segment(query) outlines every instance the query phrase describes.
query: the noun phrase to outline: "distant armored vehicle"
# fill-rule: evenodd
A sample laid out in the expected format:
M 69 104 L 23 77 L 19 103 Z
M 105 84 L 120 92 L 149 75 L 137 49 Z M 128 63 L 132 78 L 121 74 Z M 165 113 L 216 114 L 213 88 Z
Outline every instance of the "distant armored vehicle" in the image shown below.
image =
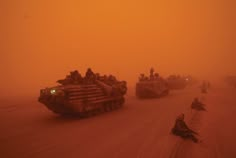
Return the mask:
M 188 82 L 187 81 L 185 77 L 182 77 L 178 75 L 171 75 L 167 78 L 167 82 L 170 89 L 184 89 L 187 85 Z
M 201 91 L 201 93 L 207 93 L 208 91 L 209 86 L 207 82 L 205 81 L 204 80 L 200 87 Z
M 151 69 L 150 71 L 150 75 L 151 76 L 147 77 L 143 74 L 140 75 L 139 81 L 140 82 L 136 83 L 136 96 L 140 98 L 156 98 L 168 95 L 169 93 L 169 89 L 165 80 L 161 77 L 160 77 L 158 73 L 154 73 L 154 69 Z
M 196 78 L 195 78 L 190 75 L 185 76 L 181 77 L 185 80 L 186 84 L 186 86 L 191 86 L 197 83 L 198 82 Z
M 53 87 L 42 89 L 40 91 L 39 102 L 43 103 L 48 109 L 56 113 L 61 114 L 78 114 L 82 116 L 86 116 L 88 114 L 92 112 L 105 111 L 109 111 L 120 107 L 124 104 L 125 100 L 124 96 L 127 91 L 126 81 L 119 81 L 112 75 L 108 76 L 104 75 L 103 77 L 98 74 L 94 74 L 91 69 L 88 69 L 85 77 L 83 77 L 76 71 L 71 72 L 69 76 L 68 74 L 65 79 L 60 80 L 56 81 L 61 84 L 60 85 Z

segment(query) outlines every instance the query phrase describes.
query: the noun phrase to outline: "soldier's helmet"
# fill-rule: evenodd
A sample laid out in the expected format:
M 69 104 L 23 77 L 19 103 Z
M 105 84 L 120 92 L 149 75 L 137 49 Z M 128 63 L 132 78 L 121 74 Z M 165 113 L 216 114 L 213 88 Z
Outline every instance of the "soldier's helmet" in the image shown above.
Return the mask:
M 184 120 L 185 115 L 182 113 L 177 117 L 177 120 Z
M 76 70 L 75 69 L 74 74 L 78 75 L 76 74 L 79 74 L 78 70 Z

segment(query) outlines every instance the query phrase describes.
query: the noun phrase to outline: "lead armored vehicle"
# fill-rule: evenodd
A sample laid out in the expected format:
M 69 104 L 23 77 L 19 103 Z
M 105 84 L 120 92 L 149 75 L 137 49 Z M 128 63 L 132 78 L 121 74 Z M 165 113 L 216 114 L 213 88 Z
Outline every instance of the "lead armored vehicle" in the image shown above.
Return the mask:
M 40 103 L 44 104 L 48 109 L 56 113 L 61 114 L 77 114 L 82 116 L 86 116 L 91 112 L 108 111 L 119 108 L 124 104 L 125 100 L 124 96 L 127 91 L 126 81 L 118 81 L 113 75 L 107 76 L 100 76 L 97 72 L 97 74 L 93 73 L 91 69 L 88 69 L 84 77 L 77 71 L 70 72 L 70 75 L 67 75 L 65 79 L 58 80 L 59 85 L 53 87 L 42 89 L 40 91 L 40 95 L 38 99 Z
M 141 74 L 139 80 L 136 84 L 136 96 L 139 98 L 157 98 L 165 96 L 169 94 L 169 89 L 166 81 L 161 77 L 160 77 L 158 73 L 154 73 L 154 69 L 152 67 L 150 71 L 150 76 L 148 77 L 143 74 Z

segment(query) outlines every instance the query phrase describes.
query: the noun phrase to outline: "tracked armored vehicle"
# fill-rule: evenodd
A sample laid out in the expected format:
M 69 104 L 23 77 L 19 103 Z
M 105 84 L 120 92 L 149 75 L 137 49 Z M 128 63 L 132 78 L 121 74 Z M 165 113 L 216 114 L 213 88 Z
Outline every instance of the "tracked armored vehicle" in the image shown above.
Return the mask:
M 174 75 L 170 75 L 167 79 L 168 87 L 173 90 L 178 90 L 183 89 L 187 86 L 187 82 L 186 78 Z
M 119 108 L 124 104 L 125 100 L 124 96 L 127 90 L 126 81 L 119 81 L 112 75 L 108 76 L 104 75 L 103 77 L 98 74 L 94 74 L 91 69 L 88 69 L 85 77 L 83 77 L 76 71 L 72 72 L 64 79 L 56 81 L 61 85 L 53 87 L 42 89 L 40 91 L 39 102 L 43 104 L 50 110 L 56 113 L 61 114 L 74 114 L 83 116 L 87 116 L 90 112 L 109 111 Z
M 165 96 L 169 94 L 169 89 L 166 81 L 161 77 L 160 77 L 158 73 L 154 73 L 154 71 L 152 68 L 150 71 L 150 75 L 151 76 L 147 77 L 143 74 L 140 75 L 139 82 L 136 83 L 136 96 L 139 98 L 157 98 Z
M 198 82 L 196 78 L 195 78 L 190 75 L 185 76 L 181 77 L 185 80 L 186 86 L 192 86 L 196 84 L 198 83 L 196 82 Z

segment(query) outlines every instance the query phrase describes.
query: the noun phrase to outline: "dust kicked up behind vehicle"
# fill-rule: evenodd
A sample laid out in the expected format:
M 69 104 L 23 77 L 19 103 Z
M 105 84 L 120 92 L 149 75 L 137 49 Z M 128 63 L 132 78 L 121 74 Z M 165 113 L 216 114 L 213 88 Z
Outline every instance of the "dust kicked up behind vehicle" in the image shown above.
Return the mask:
M 43 89 L 40 90 L 40 95 L 38 100 L 43 104 L 50 110 L 56 113 L 61 114 L 77 114 L 82 116 L 86 115 L 91 112 L 108 111 L 122 107 L 125 101 L 124 95 L 126 94 L 127 88 L 126 81 L 118 81 L 115 76 L 111 75 L 107 76 L 108 75 L 101 76 L 98 73 L 94 74 L 90 68 L 87 71 L 85 76 L 83 78 L 77 70 L 70 72 L 70 75 L 67 75 L 65 79 L 60 80 L 56 81 L 61 85 Z
M 144 75 L 146 74 L 141 74 L 139 78 L 139 80 L 136 84 L 136 96 L 139 98 L 156 98 L 165 96 L 169 94 L 169 90 L 166 80 L 161 77 L 160 77 L 158 73 L 154 73 L 154 69 L 152 67 L 150 71 L 150 77 Z

